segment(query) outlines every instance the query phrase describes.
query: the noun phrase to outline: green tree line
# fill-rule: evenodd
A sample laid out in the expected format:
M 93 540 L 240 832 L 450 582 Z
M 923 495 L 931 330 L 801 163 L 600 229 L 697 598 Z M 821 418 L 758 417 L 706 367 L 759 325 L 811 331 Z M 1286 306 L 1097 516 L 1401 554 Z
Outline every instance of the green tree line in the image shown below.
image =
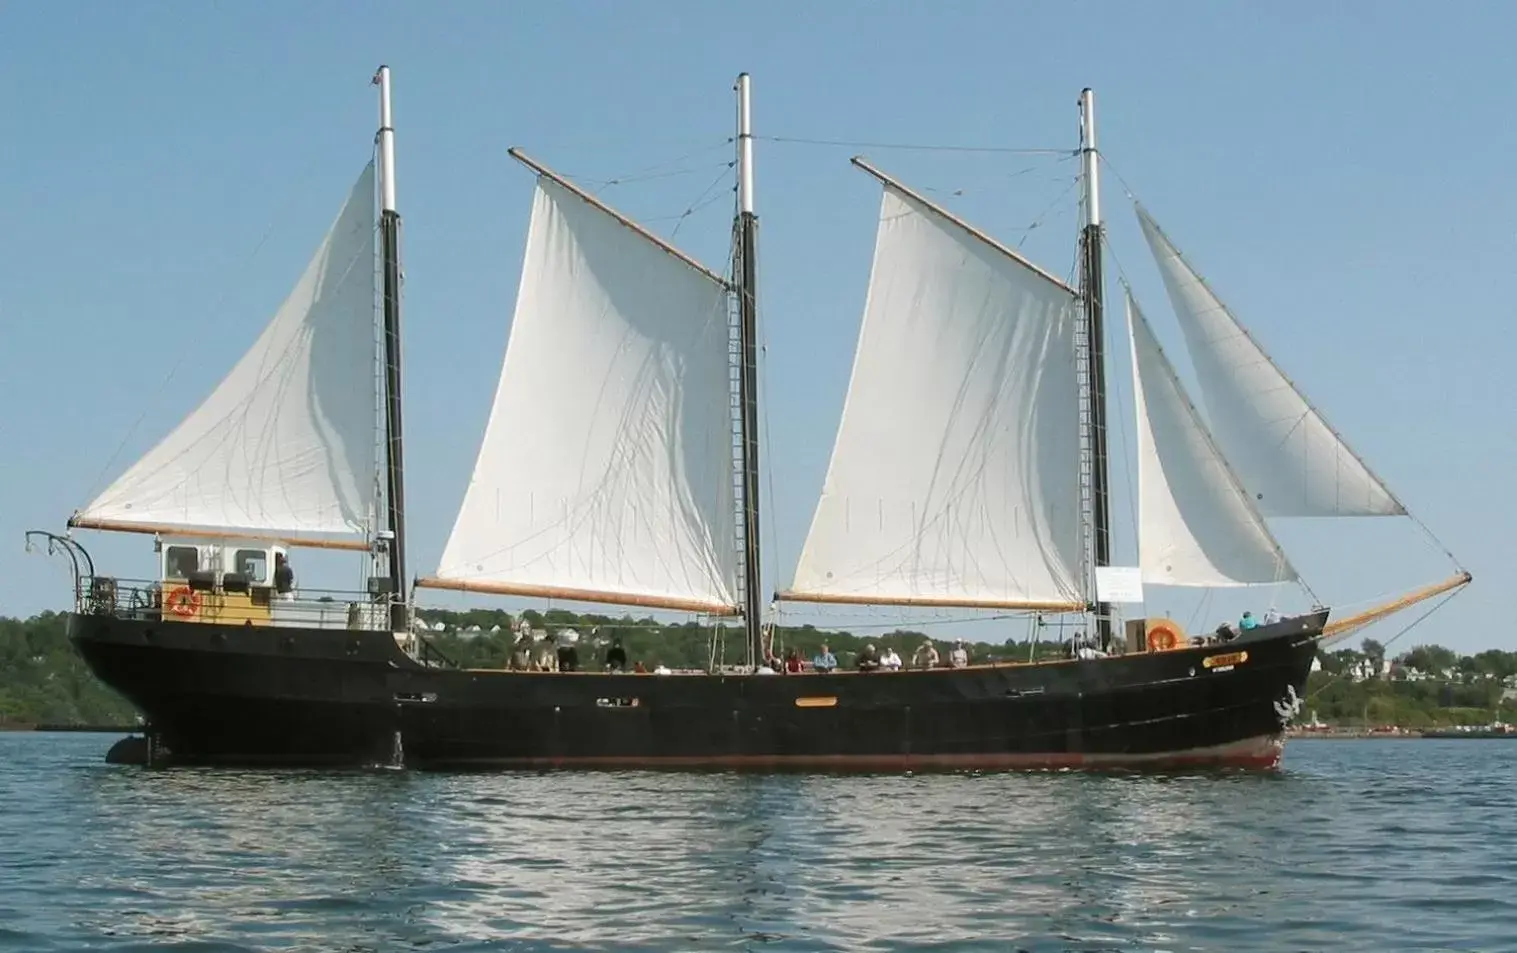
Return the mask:
M 1489 650 L 1465 657 L 1438 645 L 1420 645 L 1394 658 L 1390 677 L 1379 677 L 1387 650 L 1372 639 L 1358 648 L 1322 652 L 1322 670 L 1311 674 L 1302 715 L 1345 726 L 1392 724 L 1410 728 L 1517 720 L 1517 704 L 1504 696 L 1517 693 L 1506 681 L 1517 677 L 1517 652 Z M 45 613 L 23 620 L 0 617 L 0 726 L 39 724 L 131 724 L 137 719 L 131 705 L 94 678 L 67 640 L 65 614 Z M 608 644 L 619 639 L 630 661 L 690 670 L 743 662 L 747 656 L 742 627 L 662 623 L 650 617 L 578 614 L 558 609 L 520 614 L 531 626 L 556 634 L 568 628 L 578 632 L 581 669 L 600 670 Z M 517 617 L 502 610 L 423 610 L 419 614 L 430 626 L 442 622 L 443 630 L 428 632 L 425 638 L 452 662 L 470 668 L 503 668 L 514 644 Z M 809 660 L 826 644 L 846 667 L 867 644 L 894 649 L 907 661 L 928 636 L 911 630 L 868 632 L 831 631 L 805 626 L 776 626 L 772 642 L 781 657 L 793 648 Z M 967 643 L 974 661 L 1031 661 L 1063 656 L 1065 648 L 1052 638 L 1039 642 Z M 946 657 L 952 641 L 934 640 L 940 654 Z M 1355 679 L 1369 665 L 1377 677 Z

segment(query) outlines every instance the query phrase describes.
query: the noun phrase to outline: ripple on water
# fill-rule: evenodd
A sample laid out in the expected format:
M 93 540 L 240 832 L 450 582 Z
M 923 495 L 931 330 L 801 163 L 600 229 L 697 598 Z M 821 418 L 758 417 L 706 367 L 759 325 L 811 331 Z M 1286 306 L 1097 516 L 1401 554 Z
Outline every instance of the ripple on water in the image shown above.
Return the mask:
M 1229 950 L 1500 949 L 1517 919 L 1517 879 L 1506 848 L 1517 835 L 1517 745 L 1473 742 L 1293 743 L 1281 776 L 1089 776 L 1072 773 L 853 778 L 627 774 L 422 775 L 403 772 L 148 772 L 102 765 L 103 737 L 11 734 L 0 743 L 0 950 L 585 950 Z

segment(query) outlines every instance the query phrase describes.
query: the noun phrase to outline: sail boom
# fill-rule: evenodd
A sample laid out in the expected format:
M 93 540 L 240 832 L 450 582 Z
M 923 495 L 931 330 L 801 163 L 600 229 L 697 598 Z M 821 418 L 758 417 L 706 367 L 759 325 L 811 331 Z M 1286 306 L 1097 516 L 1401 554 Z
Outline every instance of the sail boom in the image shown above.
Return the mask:
M 526 154 L 518 147 L 510 147 L 508 154 L 538 175 L 548 179 L 667 253 L 729 291 L 738 291 L 732 282 L 703 265 L 670 243 L 604 203 L 577 185 Z
M 1085 602 L 1065 601 L 972 599 L 926 596 L 922 597 L 860 594 L 848 594 L 783 591 L 775 593 L 775 601 L 821 604 L 866 605 L 934 608 L 993 609 L 1012 609 L 1051 612 L 1084 612 L 1089 608 Z
M 883 184 L 905 195 L 914 201 L 929 208 L 933 213 L 948 221 L 979 241 L 1073 296 L 1078 297 L 1080 293 L 1069 284 L 1014 250 L 937 204 L 927 199 L 917 192 L 871 164 L 859 155 L 850 159 L 854 165 L 875 178 Z
M 715 616 L 741 616 L 741 607 L 715 602 L 652 594 L 642 594 L 494 581 L 477 581 L 452 579 L 433 576 L 418 579 L 415 584 L 420 587 L 483 594 L 520 596 L 571 601 L 622 605 L 694 612 Z
M 67 522 L 68 528 L 153 535 L 202 537 L 230 540 L 246 540 L 278 544 L 298 548 L 325 549 L 366 552 L 371 549 L 370 542 L 363 540 L 320 539 L 294 536 L 286 534 L 259 533 L 210 527 L 101 519 L 74 515 Z

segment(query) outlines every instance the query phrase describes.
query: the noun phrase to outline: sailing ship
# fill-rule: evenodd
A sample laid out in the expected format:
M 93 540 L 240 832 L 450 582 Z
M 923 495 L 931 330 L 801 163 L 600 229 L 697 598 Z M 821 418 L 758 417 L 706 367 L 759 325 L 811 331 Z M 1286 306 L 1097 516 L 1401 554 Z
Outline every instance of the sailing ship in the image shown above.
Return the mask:
M 882 192 L 873 263 L 850 383 L 824 486 L 791 583 L 773 598 L 789 602 L 1067 613 L 1086 619 L 1102 647 L 1054 661 L 770 675 L 760 589 L 756 241 L 749 77 L 738 77 L 737 209 L 731 277 L 713 271 L 517 149 L 511 153 L 536 175 L 523 267 L 497 390 L 470 482 L 437 568 L 406 592 L 400 329 L 401 287 L 389 70 L 381 67 L 379 145 L 296 287 L 244 359 L 174 431 L 68 522 L 71 527 L 154 535 L 159 578 L 140 584 L 97 573 L 73 536 L 58 539 L 82 557 L 71 638 L 94 672 L 143 711 L 151 764 L 397 764 L 415 767 L 584 767 L 904 770 L 1223 765 L 1274 768 L 1321 641 L 1470 582 L 1462 569 L 1451 579 L 1330 625 L 1324 606 L 1220 638 L 1188 635 L 1171 619 L 1133 619 L 1116 631 L 1113 588 L 1136 573 L 1145 584 L 1207 588 L 1272 584 L 1299 578 L 1270 528 L 1270 518 L 1404 515 L 1407 511 L 1270 359 L 1142 208 L 1137 210 L 1198 371 L 1206 414 L 1194 403 L 1130 293 L 1126 303 L 1139 429 L 1139 567 L 1111 566 L 1102 241 L 1093 94 L 1081 94 L 1083 209 L 1078 289 L 860 158 Z M 742 622 L 749 662 L 741 671 L 665 674 L 458 669 L 435 657 L 412 623 L 416 587 L 675 610 Z M 284 558 L 291 547 L 345 548 L 368 554 L 366 591 L 331 599 L 291 586 Z M 554 369 L 569 364 L 593 387 L 561 389 Z

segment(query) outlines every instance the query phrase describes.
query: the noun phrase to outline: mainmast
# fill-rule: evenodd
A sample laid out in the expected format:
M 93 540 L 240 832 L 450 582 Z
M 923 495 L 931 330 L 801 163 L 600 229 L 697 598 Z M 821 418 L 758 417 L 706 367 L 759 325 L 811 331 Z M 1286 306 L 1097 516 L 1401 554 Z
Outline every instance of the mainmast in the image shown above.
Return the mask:
M 759 443 L 757 406 L 756 217 L 754 212 L 753 164 L 749 75 L 743 72 L 737 79 L 738 108 L 737 161 L 738 215 L 736 225 L 738 241 L 737 254 L 740 356 L 739 381 L 742 506 L 744 549 L 744 619 L 750 659 L 755 667 L 764 662 L 762 637 L 759 496 Z
M 1104 289 L 1102 273 L 1102 229 L 1100 217 L 1098 163 L 1093 91 L 1087 87 L 1080 95 L 1081 125 L 1081 152 L 1083 171 L 1085 221 L 1081 241 L 1081 289 L 1085 304 L 1086 319 L 1088 395 L 1092 489 L 1093 553 L 1095 568 L 1110 566 L 1110 526 L 1103 319 Z M 1096 625 L 1099 642 L 1103 650 L 1110 650 L 1112 637 L 1110 604 L 1098 601 L 1096 605 Z
M 399 244 L 400 220 L 396 207 L 394 148 L 389 67 L 381 65 L 372 80 L 380 88 L 380 125 L 377 135 L 381 208 L 380 228 L 383 262 L 383 313 L 385 380 L 387 503 L 391 589 L 391 625 L 394 632 L 408 629 L 405 593 L 405 550 L 400 310 L 401 276 Z

